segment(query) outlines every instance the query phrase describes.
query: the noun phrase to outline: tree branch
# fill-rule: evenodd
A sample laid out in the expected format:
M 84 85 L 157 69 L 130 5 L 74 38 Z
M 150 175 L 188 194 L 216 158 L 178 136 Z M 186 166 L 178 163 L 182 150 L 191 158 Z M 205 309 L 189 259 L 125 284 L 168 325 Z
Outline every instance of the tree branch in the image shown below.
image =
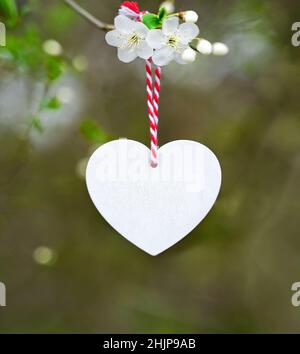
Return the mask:
M 101 21 L 95 17 L 90 13 L 84 9 L 74 1 L 72 0 L 63 0 L 65 3 L 67 5 L 85 19 L 90 23 L 99 29 L 104 31 L 108 31 L 114 29 L 114 27 L 112 24 L 108 24 Z

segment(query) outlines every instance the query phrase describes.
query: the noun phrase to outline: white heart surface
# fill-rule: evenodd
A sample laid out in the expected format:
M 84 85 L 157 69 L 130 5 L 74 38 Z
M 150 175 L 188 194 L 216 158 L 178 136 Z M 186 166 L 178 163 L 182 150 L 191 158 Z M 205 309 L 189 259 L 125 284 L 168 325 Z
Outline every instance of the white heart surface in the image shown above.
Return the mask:
M 97 209 L 108 223 L 125 238 L 144 251 L 154 256 L 164 251 L 179 241 L 193 230 L 203 219 L 212 207 L 218 195 L 221 184 L 221 168 L 215 155 L 205 146 L 197 142 L 185 140 L 179 140 L 168 143 L 160 148 L 158 154 L 158 166 L 154 169 L 150 164 L 150 150 L 144 145 L 135 141 L 124 139 L 119 139 L 102 145 L 94 152 L 89 161 L 86 172 L 87 187 L 91 198 Z

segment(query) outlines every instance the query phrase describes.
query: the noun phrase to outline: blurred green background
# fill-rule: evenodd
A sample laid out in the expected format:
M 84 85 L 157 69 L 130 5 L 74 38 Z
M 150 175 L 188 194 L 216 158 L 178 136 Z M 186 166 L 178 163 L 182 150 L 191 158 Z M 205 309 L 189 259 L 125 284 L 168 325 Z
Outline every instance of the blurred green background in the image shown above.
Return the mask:
M 174 63 L 163 69 L 159 132 L 160 145 L 176 139 L 189 139 L 199 141 L 210 147 L 219 158 L 223 172 L 223 185 L 218 201 L 204 221 L 183 241 L 157 257 L 147 255 L 118 235 L 100 216 L 89 198 L 83 177 L 87 158 L 97 146 L 111 139 L 125 137 L 149 144 L 148 122 L 146 113 L 144 64 L 141 60 L 128 65 L 118 62 L 115 49 L 105 44 L 104 34 L 66 7 L 61 0 L 41 1 L 17 1 L 18 9 L 0 10 L 0 19 L 7 24 L 7 46 L 0 49 L 0 277 L 7 287 L 7 307 L 0 309 L 0 332 L 82 332 L 95 333 L 124 332 L 191 333 L 258 332 L 300 332 L 300 309 L 291 305 L 291 284 L 300 280 L 299 194 L 300 160 L 300 49 L 291 45 L 291 24 L 300 20 L 300 4 L 298 0 L 274 1 L 242 0 L 202 0 L 176 1 L 177 9 L 198 11 L 201 36 L 213 42 L 220 41 L 228 45 L 231 51 L 225 58 L 199 55 L 196 64 L 184 66 Z M 116 0 L 81 0 L 80 4 L 103 20 L 111 23 L 121 2 Z M 140 8 L 156 11 L 161 1 L 141 1 Z

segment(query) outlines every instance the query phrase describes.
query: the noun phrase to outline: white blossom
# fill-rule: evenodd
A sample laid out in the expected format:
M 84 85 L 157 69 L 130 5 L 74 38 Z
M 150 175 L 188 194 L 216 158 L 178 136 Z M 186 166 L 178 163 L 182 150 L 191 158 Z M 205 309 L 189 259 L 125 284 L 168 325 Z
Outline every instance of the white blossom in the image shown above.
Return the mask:
M 173 59 L 182 64 L 185 62 L 182 59 L 182 54 L 185 50 L 189 48 L 189 43 L 198 35 L 199 31 L 198 26 L 192 23 L 184 23 L 179 26 L 179 21 L 178 17 L 170 17 L 164 21 L 162 25 L 162 29 L 154 29 L 149 31 L 147 38 L 147 43 L 155 50 L 152 58 L 154 63 L 158 66 L 163 66 L 169 64 Z
M 198 14 L 194 11 L 187 11 L 183 13 L 183 18 L 185 22 L 192 23 L 196 23 L 198 20 Z
M 120 15 L 115 18 L 115 30 L 110 31 L 107 33 L 105 38 L 107 43 L 110 45 L 118 48 L 118 56 L 119 60 L 123 62 L 128 63 L 134 60 L 138 57 L 144 59 L 148 59 L 153 55 L 153 50 L 148 44 L 146 40 L 149 30 L 144 24 L 140 22 L 136 22 L 123 15 Z
M 193 63 L 196 59 L 196 55 L 197 57 L 196 51 L 191 48 L 188 48 L 182 53 L 181 58 L 184 62 L 188 64 L 189 63 Z
M 174 12 L 175 11 L 175 7 L 173 3 L 169 1 L 166 1 L 162 3 L 160 7 L 163 8 L 165 8 L 168 14 L 170 14 Z
M 229 50 L 229 49 L 226 44 L 219 42 L 217 42 L 212 45 L 212 53 L 217 56 L 222 56 L 228 54 Z
M 212 53 L 212 45 L 208 40 L 201 38 L 200 38 L 197 44 L 197 49 L 201 54 L 208 55 Z

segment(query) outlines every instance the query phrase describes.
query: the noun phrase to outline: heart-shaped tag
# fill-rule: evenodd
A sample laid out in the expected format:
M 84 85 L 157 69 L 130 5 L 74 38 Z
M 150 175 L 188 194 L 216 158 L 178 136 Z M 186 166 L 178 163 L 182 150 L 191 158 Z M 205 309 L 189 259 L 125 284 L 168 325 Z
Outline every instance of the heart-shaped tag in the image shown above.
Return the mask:
M 202 220 L 213 206 L 219 192 L 221 183 L 221 168 L 215 155 L 205 146 L 197 142 L 184 140 L 173 141 L 159 148 L 159 162 L 156 168 L 151 167 L 149 162 L 150 152 L 148 148 L 139 142 L 125 139 L 120 139 L 105 144 L 98 148 L 91 157 L 87 166 L 86 177 L 88 191 L 97 209 L 111 226 L 129 241 L 146 252 L 154 256 L 162 252 L 175 244 L 193 230 Z

